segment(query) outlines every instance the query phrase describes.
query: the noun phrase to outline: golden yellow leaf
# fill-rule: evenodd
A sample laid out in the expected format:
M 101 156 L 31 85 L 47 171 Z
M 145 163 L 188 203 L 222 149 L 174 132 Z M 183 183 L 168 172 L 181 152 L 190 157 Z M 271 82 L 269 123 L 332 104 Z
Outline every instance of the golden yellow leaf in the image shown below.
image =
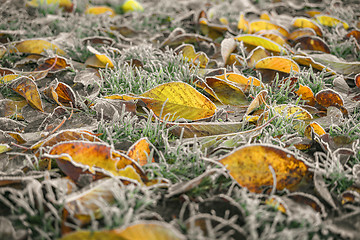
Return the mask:
M 241 13 L 238 21 L 237 27 L 238 29 L 243 31 L 244 32 L 248 32 L 249 28 L 249 22 L 245 19 L 244 14 L 245 13 Z
M 11 87 L 12 89 L 23 97 L 24 97 L 27 102 L 33 107 L 43 112 L 44 110 L 43 111 L 42 103 L 39 91 L 36 84 L 31 78 L 27 77 L 21 77 L 11 82 Z
M 321 136 L 325 134 L 326 134 L 326 132 L 321 125 L 320 126 L 317 122 L 313 122 L 309 124 L 305 129 L 304 135 L 309 139 L 312 140 L 312 132 L 316 134 L 317 136 Z
M 245 115 L 247 115 L 254 111 L 257 108 L 264 103 L 265 103 L 265 99 L 268 93 L 268 91 L 267 90 L 263 90 L 259 92 L 254 99 L 249 105 L 246 111 Z
M 288 39 L 293 40 L 294 40 L 299 37 L 306 36 L 316 36 L 316 32 L 311 28 L 301 28 L 297 29 L 293 31 L 289 34 Z
M 0 154 L 8 151 L 11 150 L 10 146 L 7 144 L 0 144 Z
M 171 114 L 174 121 L 177 118 L 184 118 L 190 120 L 198 120 L 206 118 L 213 116 L 216 110 L 215 104 L 187 83 L 181 82 L 171 82 L 162 84 L 140 95 L 142 97 L 141 99 L 146 105 L 149 108 L 159 117 L 163 118 L 167 114 Z
M 243 187 L 247 187 L 249 191 L 259 193 L 260 193 L 275 185 L 277 190 L 282 190 L 286 188 L 292 191 L 301 181 L 307 172 L 308 168 L 303 161 L 296 158 L 293 153 L 285 149 L 276 146 L 261 144 L 245 145 L 237 149 L 233 152 L 219 160 L 229 171 L 230 175 Z M 274 170 L 275 174 L 272 173 L 271 168 Z
M 114 66 L 113 62 L 112 61 L 107 55 L 103 54 L 102 54 L 95 49 L 89 45 L 88 44 L 87 48 L 90 52 L 94 54 L 94 55 L 90 57 L 85 61 L 85 65 L 88 66 L 99 68 L 107 68 L 105 67 L 113 68 Z
M 345 29 L 348 29 L 349 27 L 349 25 L 344 21 L 334 17 L 327 15 L 316 15 L 315 18 L 320 24 L 325 26 L 332 27 L 336 26 L 337 24 L 341 23 Z
M 247 58 L 247 63 L 248 67 L 252 68 L 256 68 L 255 67 L 256 62 L 257 62 L 262 59 L 270 56 L 270 53 L 264 48 L 260 46 L 259 46 L 250 52 Z
M 199 67 L 204 68 L 207 66 L 209 59 L 205 53 L 201 52 L 195 52 L 195 49 L 193 45 L 189 44 L 183 44 L 175 49 L 175 52 L 179 53 L 183 53 L 182 54 L 185 60 L 189 61 L 187 62 L 191 62 L 195 65 L 199 65 Z
M 130 147 L 127 152 L 127 156 L 128 156 L 132 159 L 138 162 L 140 166 L 142 166 L 148 163 L 148 157 L 150 154 L 150 145 L 147 139 L 148 138 L 141 138 Z M 152 158 L 152 162 L 155 162 L 154 158 Z
M 314 106 L 316 102 L 314 95 L 312 91 L 308 86 L 304 86 L 300 84 L 299 87 L 300 88 L 296 91 L 294 92 L 299 96 L 301 96 L 301 99 L 306 101 L 306 105 L 307 104 L 311 106 Z
M 258 20 L 251 22 L 249 25 L 251 33 L 255 33 L 264 30 L 275 30 L 285 37 L 287 37 L 289 33 L 288 32 L 285 28 L 278 25 L 272 23 L 266 20 Z
M 69 11 L 71 11 L 73 8 L 74 2 L 73 4 L 72 0 L 31 0 L 26 3 L 26 6 L 31 7 L 38 7 L 42 5 L 57 5 L 60 7 L 64 8 Z
M 9 53 L 14 53 L 18 52 L 25 53 L 42 54 L 46 52 L 46 50 L 51 50 L 55 53 L 59 55 L 65 55 L 65 52 L 56 45 L 51 43 L 51 42 L 41 39 L 31 39 L 22 41 L 16 43 L 13 49 L 9 49 Z
M 106 6 L 90 6 L 85 10 L 85 14 L 96 15 L 104 14 L 108 14 L 110 17 L 114 17 L 116 14 L 114 10 L 110 7 Z
M 322 37 L 323 34 L 321 28 L 318 24 L 311 20 L 306 18 L 300 17 L 296 18 L 295 18 L 292 23 L 293 26 L 299 28 L 310 28 L 314 30 L 318 36 Z
M 297 63 L 291 59 L 285 57 L 273 56 L 275 57 L 270 57 L 264 58 L 260 60 L 255 64 L 255 68 L 258 69 L 268 69 L 282 72 L 286 73 L 290 73 L 292 71 L 297 72 L 301 71 Z
M 283 47 L 269 39 L 256 35 L 246 34 L 244 35 L 240 35 L 236 37 L 235 36 L 235 40 L 245 42 L 243 43 L 248 44 L 254 46 L 261 46 L 270 51 L 276 52 L 279 53 L 286 53 L 287 55 L 287 50 Z
M 171 225 L 165 222 L 155 221 L 139 221 L 127 226 L 120 229 L 116 229 L 112 231 L 116 233 L 125 239 L 137 240 L 141 240 L 145 239 L 150 240 L 185 240 L 186 238 L 177 230 Z
M 292 118 L 299 120 L 309 120 L 313 118 L 312 116 L 308 111 L 303 108 L 302 107 L 288 104 L 283 104 L 281 105 L 276 105 L 278 106 L 274 107 L 274 110 L 280 114 L 285 115 L 286 118 Z
M 285 42 L 284 36 L 283 38 L 280 34 L 276 33 L 272 32 L 274 31 L 262 31 L 259 35 L 267 38 L 280 45 L 281 46 L 287 45 L 286 44 L 286 40 Z
M 240 106 L 247 105 L 248 103 L 247 98 L 240 87 L 236 85 L 232 82 L 214 77 L 208 77 L 203 81 L 198 81 L 196 82 L 196 86 L 201 88 L 203 89 L 223 104 L 235 106 Z
M 263 87 L 265 87 L 264 86 L 260 80 L 252 76 L 246 77 L 243 75 L 236 73 L 227 73 L 225 74 L 214 76 L 220 79 L 227 80 L 236 84 L 241 87 L 241 89 L 245 92 L 250 89 L 250 86 Z

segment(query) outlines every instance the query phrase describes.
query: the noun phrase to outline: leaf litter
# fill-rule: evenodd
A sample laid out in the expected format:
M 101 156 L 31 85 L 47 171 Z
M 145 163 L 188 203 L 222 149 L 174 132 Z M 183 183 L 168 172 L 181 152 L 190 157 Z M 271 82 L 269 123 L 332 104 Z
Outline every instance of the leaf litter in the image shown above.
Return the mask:
M 359 3 L 355 1 L 256 1 L 172 1 L 131 0 L 121 1 L 53 0 L 19 1 L 2 2 L 0 32 L 0 223 L 0 237 L 6 239 L 97 239 L 105 236 L 111 239 L 289 239 L 356 239 L 359 225 L 360 187 L 359 169 L 360 161 L 360 90 Z

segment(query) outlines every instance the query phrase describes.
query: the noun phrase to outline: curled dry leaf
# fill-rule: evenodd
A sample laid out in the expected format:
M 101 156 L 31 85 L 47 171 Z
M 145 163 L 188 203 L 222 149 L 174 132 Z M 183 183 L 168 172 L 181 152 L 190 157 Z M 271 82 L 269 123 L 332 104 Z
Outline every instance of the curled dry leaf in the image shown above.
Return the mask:
M 38 67 L 34 70 L 34 72 L 39 71 L 43 71 L 48 70 L 48 72 L 53 73 L 54 73 L 70 68 L 72 68 L 72 66 L 68 61 L 67 59 L 59 56 L 55 56 L 57 57 L 51 57 L 44 60 L 40 62 Z
M 360 73 L 358 74 L 354 77 L 355 86 L 356 85 L 359 89 L 360 87 Z
M 89 45 L 88 44 L 87 48 L 90 52 L 94 54 L 94 55 L 90 57 L 85 61 L 85 65 L 88 66 L 98 68 L 107 68 L 105 67 L 113 68 L 114 66 L 113 61 L 106 55 L 99 52 L 94 48 Z
M 292 71 L 297 72 L 301 71 L 297 63 L 291 59 L 288 58 L 275 56 L 276 57 L 270 57 L 264 58 L 260 60 L 255 64 L 255 68 L 258 69 L 266 69 L 278 71 L 286 73 L 290 73 Z
M 335 55 L 323 53 L 324 54 L 313 54 L 309 55 L 315 61 L 320 63 L 326 66 L 340 74 L 348 75 L 349 74 L 356 74 L 360 73 L 360 62 L 347 62 L 335 56 Z
M 314 134 L 318 137 L 322 136 L 322 135 L 326 134 L 326 132 L 321 125 L 320 125 L 316 122 L 311 122 L 305 129 L 304 136 L 311 140 L 313 139 L 313 134 Z
M 175 52 L 180 53 L 184 56 L 184 59 L 188 61 L 193 63 L 195 65 L 200 65 L 198 66 L 205 69 L 209 61 L 209 59 L 205 53 L 201 52 L 196 53 L 194 46 L 189 44 L 183 44 L 175 49 Z
M 74 92 L 71 87 L 64 83 L 55 81 L 55 84 L 51 84 L 48 88 L 44 89 L 44 92 L 46 96 L 55 101 L 58 105 L 62 106 L 64 104 L 68 106 L 72 106 L 75 107 L 76 105 L 76 96 Z
M 269 39 L 256 35 L 247 34 L 243 35 L 240 35 L 236 37 L 235 36 L 235 40 L 244 42 L 244 43 L 255 47 L 257 46 L 261 46 L 270 51 L 278 53 L 286 53 L 287 55 L 287 50 L 283 47 Z
M 146 181 L 147 179 L 145 174 L 141 167 L 134 160 L 123 154 L 112 149 L 111 147 L 104 143 L 79 141 L 73 141 L 71 142 L 61 142 L 53 146 L 46 157 L 55 159 L 60 169 L 69 177 L 76 182 L 78 181 L 80 175 L 85 172 L 92 174 L 95 179 L 101 178 L 105 176 L 116 176 L 125 177 L 125 180 L 128 179 L 134 180 L 141 184 L 144 184 L 143 180 Z
M 329 72 L 334 75 L 336 74 L 333 70 L 327 67 L 321 63 L 319 62 L 317 62 L 312 58 L 308 56 L 301 56 L 295 55 L 297 56 L 293 56 L 292 59 L 299 64 L 302 65 L 310 67 L 310 66 L 314 69 L 321 71 L 324 69 L 328 72 Z
M 260 60 L 262 59 L 270 56 L 270 53 L 264 48 L 260 46 L 259 46 L 250 52 L 247 58 L 247 63 L 248 67 L 253 68 L 255 68 L 255 64 Z
M 327 216 L 327 212 L 325 210 L 325 206 L 319 200 L 319 199 L 312 195 L 301 192 L 294 192 L 287 195 L 285 196 L 288 198 L 289 198 L 299 204 L 304 205 L 310 206 L 313 210 L 317 212 L 324 218 Z
M 247 99 L 241 88 L 232 82 L 224 80 L 214 77 L 207 77 L 204 81 L 200 81 L 202 80 L 196 82 L 196 86 L 201 88 L 203 89 L 216 99 L 222 103 L 227 105 L 240 106 L 247 105 L 248 103 Z
M 286 188 L 293 191 L 301 181 L 309 169 L 302 160 L 296 158 L 293 153 L 285 149 L 276 146 L 260 144 L 253 144 L 244 146 L 237 149 L 233 152 L 218 161 L 221 163 L 228 169 L 230 174 L 242 187 L 246 187 L 251 192 L 261 193 L 269 187 L 276 186 L 277 191 Z M 275 175 L 272 174 L 270 167 L 274 170 Z
M 232 38 L 226 38 L 228 39 L 224 39 L 221 43 L 221 54 L 224 64 L 229 64 L 229 58 L 232 52 L 236 49 L 237 45 L 235 40 Z
M 265 99 L 268 93 L 268 91 L 266 90 L 261 90 L 256 96 L 253 100 L 249 105 L 246 111 L 245 115 L 247 115 L 254 111 L 257 108 L 264 103 L 265 103 Z
M 23 97 L 24 97 L 27 102 L 33 107 L 43 112 L 43 108 L 41 99 L 39 91 L 36 84 L 31 78 L 27 77 L 20 77 L 11 83 L 11 87 L 12 89 Z

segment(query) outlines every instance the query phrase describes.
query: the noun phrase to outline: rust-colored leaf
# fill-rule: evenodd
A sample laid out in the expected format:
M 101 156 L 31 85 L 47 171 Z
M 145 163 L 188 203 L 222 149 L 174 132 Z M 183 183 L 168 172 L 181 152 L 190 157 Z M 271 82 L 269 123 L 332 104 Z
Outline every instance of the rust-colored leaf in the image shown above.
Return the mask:
M 356 85 L 359 89 L 360 87 L 360 73 L 358 74 L 354 77 L 355 86 Z
M 316 36 L 316 31 L 315 33 L 314 29 L 310 28 L 300 28 L 295 30 L 289 34 L 288 39 L 292 40 L 296 40 L 294 39 L 305 36 Z
M 27 102 L 33 107 L 43 112 L 45 110 L 43 110 L 41 98 L 36 84 L 31 78 L 27 77 L 20 77 L 11 83 L 11 88 L 16 92 L 26 99 Z
M 44 90 L 44 93 L 51 99 L 61 106 L 64 104 L 68 106 L 76 106 L 76 96 L 74 92 L 71 87 L 64 83 L 60 82 L 56 82 L 55 84 L 51 84 L 49 87 Z
M 297 46 L 304 50 L 308 50 L 319 51 L 327 53 L 330 53 L 330 49 L 326 42 L 320 38 L 316 36 L 303 36 L 294 40 L 293 46 Z
M 322 106 L 326 108 L 330 106 L 343 106 L 344 101 L 343 100 L 340 94 L 331 89 L 324 89 L 317 93 L 315 96 L 316 101 Z
M 245 187 L 252 192 L 260 193 L 269 188 L 271 188 L 275 185 L 277 190 L 282 190 L 285 188 L 292 190 L 299 184 L 309 169 L 302 160 L 296 158 L 293 153 L 276 146 L 260 144 L 255 144 L 253 145 L 247 145 L 239 148 L 230 154 L 219 160 L 229 171 L 230 175 L 243 187 Z M 273 174 L 270 168 L 272 168 L 275 174 Z
M 49 70 L 49 72 L 54 73 L 58 72 L 65 69 L 70 68 L 72 67 L 70 63 L 67 62 L 69 61 L 65 58 L 57 56 L 58 57 L 53 57 L 45 59 L 44 61 L 40 63 L 40 65 L 33 71 L 40 71 Z

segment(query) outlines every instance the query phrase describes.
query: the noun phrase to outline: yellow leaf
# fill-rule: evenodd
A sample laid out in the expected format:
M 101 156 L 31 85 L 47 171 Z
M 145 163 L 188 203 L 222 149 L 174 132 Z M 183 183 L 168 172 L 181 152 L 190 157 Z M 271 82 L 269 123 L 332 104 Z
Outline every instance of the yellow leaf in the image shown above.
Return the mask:
M 246 77 L 243 75 L 236 73 L 228 73 L 225 75 L 226 74 L 220 75 L 215 76 L 220 79 L 227 80 L 235 83 L 241 87 L 244 92 L 250 88 L 250 86 L 263 87 L 264 87 L 260 80 L 252 76 Z
M 137 240 L 141 240 L 145 239 L 150 240 L 185 240 L 186 238 L 177 230 L 171 225 L 165 222 L 155 221 L 139 221 L 119 229 L 112 230 L 117 234 L 125 239 Z
M 158 86 L 140 95 L 148 108 L 152 109 L 155 114 L 160 117 L 162 111 L 162 118 L 167 114 L 173 115 L 172 119 L 180 118 L 184 118 L 190 120 L 198 120 L 206 118 L 213 116 L 216 110 L 215 104 L 187 83 L 181 82 L 170 82 Z
M 196 53 L 193 45 L 189 44 L 183 44 L 175 49 L 175 53 L 176 52 L 180 53 L 181 52 L 184 57 L 184 59 L 188 61 L 188 62 L 192 62 L 195 65 L 199 65 L 199 67 L 204 68 L 207 66 L 209 59 L 205 53 L 201 52 Z
M 43 112 L 44 110 L 43 111 L 42 103 L 39 91 L 36 84 L 31 78 L 25 77 L 20 77 L 12 82 L 11 84 L 11 88 L 16 92 L 26 99 L 27 102 L 33 107 Z
M 114 17 L 116 15 L 115 11 L 111 8 L 106 6 L 90 6 L 86 8 L 85 14 L 97 15 L 104 14 L 109 14 L 110 17 Z
M 261 46 L 270 51 L 276 52 L 279 53 L 286 53 L 287 55 L 287 50 L 278 44 L 269 39 L 256 35 L 247 34 L 243 35 L 240 35 L 234 38 L 238 41 L 242 41 L 246 44 L 248 44 L 254 46 Z
M 140 3 L 135 0 L 127 0 L 122 6 L 122 8 L 125 13 L 129 12 L 138 11 L 144 11 L 144 9 Z
M 261 144 L 256 144 L 252 145 L 247 145 L 239 148 L 233 152 L 218 161 L 221 163 L 228 169 L 230 174 L 242 187 L 245 187 L 252 192 L 260 193 L 275 185 L 277 190 L 282 190 L 285 188 L 292 190 L 300 183 L 302 179 L 309 170 L 302 160 L 297 159 L 291 152 L 276 146 Z M 271 168 L 274 170 L 275 174 L 272 173 Z
M 245 13 L 241 13 L 239 19 L 237 27 L 238 29 L 243 31 L 244 32 L 248 32 L 249 28 L 249 22 L 245 19 L 244 14 Z
M 348 30 L 349 26 L 346 22 L 334 17 L 326 15 L 316 15 L 315 18 L 319 23 L 325 26 L 332 27 L 336 26 L 337 24 L 341 23 L 346 30 L 347 28 Z
M 68 10 L 72 10 L 74 3 L 70 0 L 35 0 L 31 0 L 26 3 L 26 6 L 31 7 L 38 7 L 42 5 L 57 5 L 60 7 L 62 7 Z
M 95 49 L 89 45 L 88 44 L 87 48 L 90 52 L 94 54 L 95 55 L 90 57 L 86 60 L 85 65 L 88 66 L 99 68 L 107 68 L 105 67 L 113 68 L 114 66 L 114 65 L 112 61 L 109 57 L 104 54 L 102 54 Z
M 275 30 L 285 37 L 287 37 L 289 34 L 287 30 L 285 28 L 278 25 L 272 23 L 266 20 L 256 20 L 258 21 L 254 21 L 249 24 L 251 33 L 255 33 L 264 30 Z
M 301 120 L 308 120 L 313 118 L 311 114 L 306 110 L 298 106 L 296 106 L 288 104 L 283 104 L 275 107 L 274 110 L 280 114 L 285 115 L 286 118 L 290 118 L 294 117 L 294 119 Z
M 7 144 L 0 144 L 0 154 L 8 151 L 11 150 L 10 146 Z
M 9 50 L 10 53 L 14 53 L 19 52 L 23 53 L 42 54 L 46 52 L 46 50 L 51 50 L 60 55 L 65 55 L 65 52 L 56 45 L 52 43 L 42 39 L 28 39 L 30 40 L 26 40 L 16 43 L 14 47 L 14 48 Z
M 309 87 L 305 86 L 304 86 L 300 84 L 299 89 L 296 91 L 294 92 L 299 96 L 301 96 L 301 99 L 307 101 L 307 104 L 311 106 L 314 106 L 316 102 L 314 95 L 312 91 Z
M 299 28 L 310 28 L 314 30 L 318 36 L 322 37 L 322 31 L 319 25 L 313 21 L 309 19 L 300 17 L 296 18 L 295 18 L 292 23 L 293 26 Z
M 291 71 L 298 72 L 299 72 L 300 69 L 297 63 L 291 59 L 283 57 L 275 56 L 274 57 L 270 57 L 264 58 L 260 60 L 255 64 L 255 68 L 258 69 L 268 69 L 282 72 L 286 73 L 290 73 Z
M 140 139 L 136 142 L 128 149 L 127 154 L 130 158 L 138 162 L 140 166 L 142 166 L 148 163 L 148 157 L 150 154 L 150 145 L 146 137 Z M 153 157 L 152 162 L 155 162 L 154 158 Z
M 317 136 L 321 136 L 325 134 L 326 134 L 326 132 L 321 125 L 320 126 L 317 122 L 313 122 L 309 124 L 305 129 L 304 135 L 309 139 L 312 140 L 312 132 L 316 134 Z

